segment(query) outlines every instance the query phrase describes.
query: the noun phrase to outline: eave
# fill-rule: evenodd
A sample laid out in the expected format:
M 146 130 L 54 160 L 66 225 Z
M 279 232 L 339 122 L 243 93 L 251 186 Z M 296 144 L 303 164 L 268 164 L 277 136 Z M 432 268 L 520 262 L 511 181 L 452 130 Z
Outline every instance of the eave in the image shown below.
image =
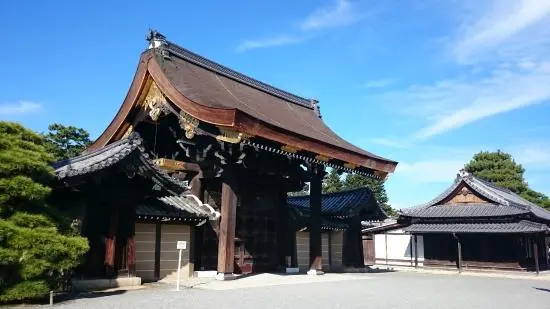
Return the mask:
M 123 137 L 132 124 L 132 119 L 129 119 L 129 115 L 143 100 L 145 92 L 154 81 L 163 94 L 177 107 L 191 116 L 201 121 L 222 127 L 231 128 L 242 133 L 274 141 L 283 145 L 306 150 L 315 154 L 372 170 L 383 178 L 389 173 L 394 172 L 397 162 L 371 157 L 345 149 L 317 140 L 271 125 L 244 112 L 235 108 L 216 108 L 205 106 L 191 100 L 178 91 L 164 73 L 155 56 L 154 52 L 150 50 L 142 54 L 137 70 L 127 95 L 121 107 L 107 128 L 100 136 L 86 151 L 92 151 L 103 147 Z

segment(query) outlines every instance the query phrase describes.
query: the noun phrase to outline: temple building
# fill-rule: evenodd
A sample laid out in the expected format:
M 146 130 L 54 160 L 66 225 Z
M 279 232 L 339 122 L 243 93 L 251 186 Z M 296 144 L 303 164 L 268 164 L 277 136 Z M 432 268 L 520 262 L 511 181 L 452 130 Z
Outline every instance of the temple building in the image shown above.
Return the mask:
M 137 70 L 128 92 L 119 110 L 103 133 L 81 156 L 56 163 L 54 167 L 58 181 L 54 196 L 58 203 L 75 213 L 75 224 L 89 240 L 91 249 L 78 273 L 87 278 L 139 277 L 146 281 L 158 280 L 173 275 L 177 268 L 176 242 L 185 240 L 183 276 L 198 270 L 215 271 L 218 279 L 232 279 L 236 273 L 274 271 L 290 267 L 298 267 L 298 232 L 307 233 L 307 241 L 299 245 L 308 249 L 304 270 L 311 274 L 321 274 L 329 265 L 326 260 L 341 259 L 336 253 L 323 256 L 323 235 L 325 231 L 342 232 L 338 237 L 343 240 L 343 231 L 353 226 L 353 222 L 381 216 L 378 210 L 367 205 L 340 209 L 335 212 L 323 208 L 321 185 L 327 167 L 384 180 L 395 169 L 397 162 L 373 154 L 350 144 L 328 128 L 321 118 L 319 103 L 273 87 L 200 56 L 169 41 L 160 33 L 152 30 L 148 36 L 149 48 L 141 54 Z M 310 196 L 305 200 L 286 199 L 288 192 L 300 191 L 307 182 L 310 186 Z
M 459 271 L 463 269 L 496 269 L 537 271 L 549 268 L 549 236 L 550 212 L 524 199 L 508 190 L 461 171 L 452 186 L 428 203 L 409 209 L 405 209 L 393 229 L 402 229 L 412 235 L 411 244 L 417 248 L 419 236 L 423 241 L 423 267 L 456 267 Z M 411 263 L 418 266 L 418 256 L 411 256 Z M 374 233 L 374 229 L 364 230 L 364 234 Z

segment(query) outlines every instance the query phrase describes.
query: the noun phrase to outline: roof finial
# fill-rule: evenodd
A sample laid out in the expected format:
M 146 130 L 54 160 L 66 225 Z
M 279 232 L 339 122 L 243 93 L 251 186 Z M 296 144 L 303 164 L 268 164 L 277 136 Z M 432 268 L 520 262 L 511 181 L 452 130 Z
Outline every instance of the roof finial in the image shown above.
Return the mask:
M 315 99 L 311 99 L 310 101 L 313 108 L 315 112 L 319 118 L 322 118 L 320 111 L 319 101 Z
M 463 168 L 464 169 L 460 169 L 458 175 L 459 177 L 464 178 L 469 176 L 470 174 Z
M 159 32 L 153 29 L 150 29 L 146 39 L 149 43 L 148 49 L 161 47 L 162 46 L 167 43 L 166 42 L 166 37 Z

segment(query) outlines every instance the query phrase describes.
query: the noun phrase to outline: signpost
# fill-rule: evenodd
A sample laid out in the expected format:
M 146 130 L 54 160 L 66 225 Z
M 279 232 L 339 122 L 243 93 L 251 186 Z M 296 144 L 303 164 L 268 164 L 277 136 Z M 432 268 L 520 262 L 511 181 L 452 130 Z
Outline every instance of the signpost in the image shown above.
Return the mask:
M 187 242 L 185 241 L 177 241 L 177 249 L 179 252 L 178 264 L 177 277 L 177 286 L 176 291 L 179 291 L 180 289 L 180 281 L 181 265 L 182 251 L 186 249 Z

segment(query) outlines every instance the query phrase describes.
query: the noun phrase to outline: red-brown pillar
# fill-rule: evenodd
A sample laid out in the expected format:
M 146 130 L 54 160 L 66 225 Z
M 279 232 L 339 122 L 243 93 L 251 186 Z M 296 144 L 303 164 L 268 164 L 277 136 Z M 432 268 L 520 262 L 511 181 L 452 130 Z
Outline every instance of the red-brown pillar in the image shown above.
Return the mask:
M 310 264 L 310 269 L 307 274 L 317 275 L 323 274 L 322 269 L 321 222 L 321 199 L 322 181 L 324 174 L 323 168 L 320 166 L 313 166 L 312 176 L 310 184 L 310 209 L 309 232 L 309 242 Z
M 105 275 L 110 278 L 115 276 L 115 256 L 116 240 L 116 236 L 118 220 L 118 211 L 114 209 L 111 213 L 109 228 L 108 234 L 106 238 L 105 245 L 105 263 L 104 261 L 105 269 Z
M 218 238 L 218 256 L 217 279 L 222 280 L 233 279 L 234 263 L 235 236 L 236 218 L 237 197 L 236 193 L 237 181 L 235 172 L 233 168 L 226 167 L 222 180 L 221 209 L 221 214 Z

